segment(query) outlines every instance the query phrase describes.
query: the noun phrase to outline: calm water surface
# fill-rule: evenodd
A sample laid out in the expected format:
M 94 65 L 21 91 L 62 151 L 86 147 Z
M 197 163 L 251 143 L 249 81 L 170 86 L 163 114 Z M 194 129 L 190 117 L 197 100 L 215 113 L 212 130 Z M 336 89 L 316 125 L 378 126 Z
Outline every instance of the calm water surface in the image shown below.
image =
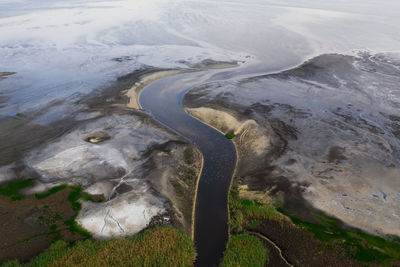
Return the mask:
M 219 132 L 188 115 L 183 109 L 182 100 L 185 93 L 193 87 L 201 84 L 215 77 L 214 72 L 199 72 L 182 74 L 162 79 L 151 84 L 144 89 L 140 96 L 139 101 L 143 109 L 150 112 L 154 118 L 190 141 L 200 150 L 204 158 L 204 165 L 199 182 L 195 213 L 195 219 L 194 240 L 198 255 L 196 266 L 217 266 L 221 260 L 228 238 L 228 195 L 231 179 L 235 168 L 236 156 L 235 148 L 232 142 Z

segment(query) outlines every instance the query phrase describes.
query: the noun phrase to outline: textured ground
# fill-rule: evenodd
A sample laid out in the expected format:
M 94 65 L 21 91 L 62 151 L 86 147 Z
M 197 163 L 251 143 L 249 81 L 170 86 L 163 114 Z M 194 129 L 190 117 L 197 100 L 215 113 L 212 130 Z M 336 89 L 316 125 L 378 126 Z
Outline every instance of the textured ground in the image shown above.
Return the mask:
M 380 54 L 372 55 L 361 53 L 356 57 L 331 54 L 316 57 L 296 68 L 278 73 L 241 80 L 213 83 L 191 91 L 185 98 L 185 104 L 189 113 L 211 124 L 225 132 L 233 132 L 237 135 L 234 139 L 240 151 L 239 175 L 243 177 L 251 190 L 271 190 L 275 195 L 279 191 L 286 191 L 286 204 L 295 210 L 303 198 L 314 207 L 339 218 L 349 224 L 373 232 L 399 235 L 400 209 L 399 211 L 400 161 L 399 117 L 400 93 L 398 86 L 400 79 L 399 54 Z
M 4 181 L 27 177 L 36 177 L 34 185 L 23 192 L 29 194 L 44 191 L 61 184 L 81 185 L 87 193 L 105 196 L 106 201 L 101 203 L 83 202 L 83 207 L 77 218 L 77 222 L 98 238 L 130 236 L 153 224 L 171 223 L 184 228 L 187 232 L 191 234 L 193 193 L 201 166 L 201 156 L 198 151 L 177 135 L 156 123 L 146 113 L 124 107 L 129 101 L 125 96 L 125 92 L 144 75 L 151 71 L 144 70 L 122 78 L 113 86 L 86 98 L 75 106 L 75 110 L 54 122 L 54 127 L 47 125 L 41 125 L 38 118 L 44 113 L 34 113 L 4 118 L 1 123 L 11 127 L 3 128 L 0 145 L 3 149 L 2 156 L 5 164 L 0 168 L 0 181 Z

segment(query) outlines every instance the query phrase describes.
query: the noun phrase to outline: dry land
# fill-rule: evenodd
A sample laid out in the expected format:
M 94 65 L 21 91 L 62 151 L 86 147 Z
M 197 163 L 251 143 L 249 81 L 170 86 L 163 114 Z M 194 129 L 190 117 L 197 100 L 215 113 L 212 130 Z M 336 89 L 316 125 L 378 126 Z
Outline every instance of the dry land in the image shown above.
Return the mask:
M 24 180 L 28 177 L 33 177 L 29 184 L 16 190 L 17 200 L 12 196 L 1 198 L 2 207 L 7 216 L 2 216 L 2 225 L 14 225 L 11 232 L 8 227 L 2 229 L 8 233 L 0 255 L 1 262 L 14 258 L 25 261 L 47 248 L 51 242 L 58 239 L 69 241 L 88 238 L 89 235 L 97 239 L 104 239 L 130 237 L 149 227 L 168 224 L 185 230 L 187 234 L 192 235 L 192 220 L 194 196 L 203 158 L 197 149 L 168 129 L 155 122 L 147 113 L 129 108 L 129 98 L 124 94 L 137 82 L 142 84 L 141 79 L 153 75 L 160 70 L 139 70 L 131 75 L 122 77 L 112 86 L 98 91 L 84 99 L 64 119 L 46 124 L 36 122 L 47 109 L 37 113 L 23 114 L 1 118 L 0 144 L 1 150 L 0 184 L 6 188 L 11 183 Z M 79 189 L 83 195 L 101 196 L 104 202 L 79 200 L 79 210 L 75 210 L 68 200 L 75 187 Z M 36 199 L 36 195 L 51 191 L 55 188 L 64 189 L 43 199 Z M 65 225 L 66 221 L 82 230 L 71 237 L 69 226 Z
M 361 54 L 357 57 L 338 55 L 321 55 L 293 69 L 273 74 L 236 81 L 210 83 L 192 90 L 185 96 L 184 105 L 189 114 L 227 134 L 237 146 L 239 159 L 236 175 L 241 194 L 237 206 L 231 204 L 231 229 L 234 234 L 255 231 L 271 240 L 280 247 L 285 257 L 291 264 L 303 266 L 316 262 L 315 266 L 328 265 L 397 265 L 399 260 L 398 250 L 400 241 L 395 236 L 399 236 L 398 218 L 399 210 L 398 194 L 400 171 L 399 153 L 400 149 L 399 140 L 396 134 L 399 100 L 395 88 L 399 81 L 398 63 L 384 55 Z M 271 208 L 279 207 L 278 217 L 286 214 L 290 219 L 279 221 L 269 218 Z M 270 200 L 272 204 L 263 212 L 263 205 Z M 268 217 L 257 213 L 267 212 Z M 391 98 L 384 97 L 386 93 L 391 94 Z M 275 254 L 271 248 L 270 256 Z

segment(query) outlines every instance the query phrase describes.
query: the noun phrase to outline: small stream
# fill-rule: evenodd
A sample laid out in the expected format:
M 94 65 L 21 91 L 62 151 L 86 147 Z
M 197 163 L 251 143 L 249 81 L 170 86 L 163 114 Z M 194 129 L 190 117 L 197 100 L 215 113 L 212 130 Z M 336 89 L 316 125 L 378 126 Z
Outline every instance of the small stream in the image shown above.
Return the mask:
M 151 113 L 154 118 L 191 142 L 200 150 L 204 158 L 204 164 L 199 183 L 195 212 L 194 240 L 198 255 L 195 266 L 218 266 L 223 255 L 228 238 L 228 193 L 236 162 L 236 151 L 232 142 L 219 132 L 187 114 L 182 105 L 182 100 L 186 92 L 195 87 L 216 77 L 221 78 L 221 70 L 219 71 L 207 71 L 186 73 L 161 79 L 147 86 L 140 95 L 139 102 L 143 109 Z

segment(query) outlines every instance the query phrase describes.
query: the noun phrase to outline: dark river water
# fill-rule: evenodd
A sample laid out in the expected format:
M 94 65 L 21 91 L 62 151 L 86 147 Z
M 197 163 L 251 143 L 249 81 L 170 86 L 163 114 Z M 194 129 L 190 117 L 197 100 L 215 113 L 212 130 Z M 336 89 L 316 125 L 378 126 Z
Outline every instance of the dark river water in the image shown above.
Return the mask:
M 140 95 L 139 102 L 143 109 L 151 113 L 154 118 L 190 141 L 200 150 L 204 158 L 204 164 L 199 183 L 195 212 L 195 219 L 194 240 L 198 255 L 196 266 L 218 266 L 224 252 L 228 238 L 228 195 L 230 184 L 235 167 L 236 159 L 235 147 L 232 142 L 219 132 L 188 115 L 183 109 L 182 100 L 185 93 L 193 87 L 210 80 L 214 73 L 205 71 L 192 73 L 181 74 L 156 81 L 145 88 Z

